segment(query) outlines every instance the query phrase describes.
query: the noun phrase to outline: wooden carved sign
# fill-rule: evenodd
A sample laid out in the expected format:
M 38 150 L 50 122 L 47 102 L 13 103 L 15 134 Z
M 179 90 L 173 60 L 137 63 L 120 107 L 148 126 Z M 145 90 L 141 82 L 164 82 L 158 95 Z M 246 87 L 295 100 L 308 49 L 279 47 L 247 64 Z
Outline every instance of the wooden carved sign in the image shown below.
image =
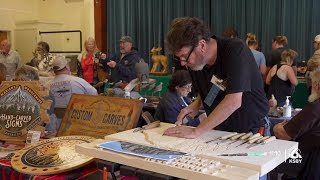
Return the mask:
M 74 94 L 71 98 L 61 123 L 57 136 L 76 135 L 82 135 L 89 136 L 97 138 L 104 138 L 104 136 L 123 131 L 131 129 L 136 127 L 138 121 L 142 110 L 143 105 L 141 101 L 114 97 L 102 96 L 82 95 Z
M 0 86 L 0 139 L 7 141 L 25 141 L 27 134 L 29 130 L 33 130 L 44 131 L 44 127 L 40 125 L 42 125 L 49 122 L 49 117 L 47 111 L 50 106 L 52 102 L 51 100 L 46 100 L 42 97 L 48 96 L 48 90 L 42 86 L 36 81 L 4 81 Z
M 79 154 L 75 152 L 75 144 L 88 143 L 94 140 L 94 138 L 85 136 L 65 136 L 63 137 L 58 137 L 41 141 L 30 145 L 16 152 L 11 161 L 12 167 L 19 172 L 27 174 L 38 175 L 48 175 L 60 173 L 72 170 L 80 167 L 92 162 L 94 158 L 85 155 Z

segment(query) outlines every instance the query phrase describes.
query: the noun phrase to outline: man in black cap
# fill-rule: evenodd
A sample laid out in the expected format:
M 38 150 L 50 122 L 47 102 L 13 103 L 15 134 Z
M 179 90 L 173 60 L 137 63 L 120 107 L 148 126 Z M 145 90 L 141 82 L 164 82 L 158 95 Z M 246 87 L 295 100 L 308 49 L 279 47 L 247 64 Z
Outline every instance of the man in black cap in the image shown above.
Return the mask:
M 133 47 L 133 41 L 131 37 L 129 36 L 122 36 L 120 40 L 120 53 L 111 59 L 107 64 L 111 68 L 111 74 L 110 81 L 116 83 L 120 82 L 121 80 L 123 84 L 127 84 L 128 83 L 132 80 L 136 78 L 135 64 L 140 60 L 141 56 L 137 50 L 137 49 Z

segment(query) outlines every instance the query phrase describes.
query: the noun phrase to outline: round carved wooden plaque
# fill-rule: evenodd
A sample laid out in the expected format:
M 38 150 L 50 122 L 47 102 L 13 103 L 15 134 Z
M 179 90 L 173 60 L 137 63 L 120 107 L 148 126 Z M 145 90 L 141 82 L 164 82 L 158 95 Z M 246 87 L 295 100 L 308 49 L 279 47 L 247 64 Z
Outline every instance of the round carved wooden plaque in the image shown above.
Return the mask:
M 79 154 L 75 152 L 75 145 L 78 144 L 92 142 L 94 138 L 86 136 L 64 136 L 45 140 L 39 142 L 28 146 L 16 152 L 11 161 L 12 166 L 16 171 L 27 174 L 36 175 L 48 175 L 60 173 L 72 170 L 80 167 L 92 162 L 94 158 L 85 155 Z

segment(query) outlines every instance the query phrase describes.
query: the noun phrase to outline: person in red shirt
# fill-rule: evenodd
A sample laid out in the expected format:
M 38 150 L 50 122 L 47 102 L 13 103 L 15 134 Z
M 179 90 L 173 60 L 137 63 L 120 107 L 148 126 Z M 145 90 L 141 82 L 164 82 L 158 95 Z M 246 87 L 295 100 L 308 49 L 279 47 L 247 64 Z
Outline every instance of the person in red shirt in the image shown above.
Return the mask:
M 100 64 L 100 60 L 102 60 L 106 59 L 106 54 L 100 52 L 96 45 L 96 42 L 94 38 L 90 37 L 85 41 L 85 51 L 78 56 L 78 68 L 77 75 L 82 78 L 86 80 L 89 83 L 94 86 L 95 85 L 99 82 L 97 69 Z

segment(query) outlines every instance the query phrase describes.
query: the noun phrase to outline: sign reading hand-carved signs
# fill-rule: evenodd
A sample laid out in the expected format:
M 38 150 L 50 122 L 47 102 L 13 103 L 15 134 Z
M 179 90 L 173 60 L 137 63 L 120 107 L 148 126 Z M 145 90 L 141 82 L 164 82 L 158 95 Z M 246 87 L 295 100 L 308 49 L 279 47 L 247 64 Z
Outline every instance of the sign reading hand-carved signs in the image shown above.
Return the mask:
M 49 122 L 49 117 L 47 111 L 50 106 L 52 102 L 51 100 L 46 100 L 42 97 L 48 96 L 48 90 L 42 86 L 36 81 L 14 81 L 10 82 L 3 82 L 0 86 L 0 139 L 7 141 L 25 141 L 27 134 L 29 130 L 38 130 L 43 131 L 44 127 L 40 125 L 42 125 Z
M 138 121 L 142 110 L 143 105 L 141 101 L 136 100 L 112 97 L 105 96 L 101 96 L 83 95 L 74 94 L 71 99 L 69 103 L 60 126 L 57 136 L 76 135 L 84 135 L 93 137 L 98 138 L 104 138 L 104 136 L 115 133 L 131 129 L 136 127 Z

